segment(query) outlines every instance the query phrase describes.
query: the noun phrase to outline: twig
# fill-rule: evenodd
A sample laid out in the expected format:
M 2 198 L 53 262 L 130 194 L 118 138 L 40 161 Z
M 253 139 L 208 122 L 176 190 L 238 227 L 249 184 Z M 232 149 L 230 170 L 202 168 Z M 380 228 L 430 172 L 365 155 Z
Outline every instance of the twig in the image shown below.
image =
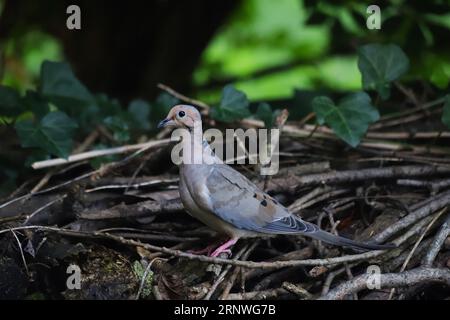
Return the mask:
M 184 208 L 179 198 L 171 200 L 159 201 L 150 200 L 130 205 L 120 204 L 107 209 L 98 211 L 94 210 L 83 212 L 79 215 L 79 218 L 87 220 L 101 220 L 125 218 L 148 216 L 154 215 L 166 212 L 182 212 Z
M 380 289 L 410 286 L 421 283 L 428 282 L 439 282 L 450 286 L 450 270 L 431 268 L 418 268 L 411 270 L 398 273 L 379 274 L 380 285 Z M 343 299 L 346 295 L 361 291 L 362 290 L 367 289 L 367 285 L 373 276 L 372 274 L 363 274 L 338 286 L 323 296 L 318 299 L 321 300 L 336 300 Z
M 225 278 L 225 277 L 232 267 L 232 265 L 227 265 L 223 271 L 220 274 L 216 280 L 213 284 L 208 292 L 204 298 L 204 300 L 210 300 L 215 291 Z M 238 260 L 247 249 L 249 245 L 245 245 L 242 249 L 238 251 L 233 259 L 234 260 Z
M 247 300 L 259 298 L 257 299 L 270 299 L 275 298 L 279 296 L 288 292 L 286 289 L 282 288 L 277 288 L 275 289 L 259 291 L 255 291 L 240 293 L 236 293 L 230 294 L 227 298 L 227 300 Z
M 434 192 L 436 192 L 443 188 L 450 186 L 450 179 L 444 179 L 428 181 L 429 180 L 423 180 L 403 179 L 398 179 L 397 181 L 397 185 L 405 186 L 418 187 L 426 187 L 430 189 Z
M 238 275 L 242 269 L 243 268 L 237 267 L 236 267 L 233 272 L 224 289 L 220 298 L 222 300 L 226 300 L 235 282 Z M 256 239 L 258 240 L 254 241 L 244 254 L 243 254 L 241 259 L 242 261 L 246 261 L 248 257 L 258 245 L 260 240 Z
M 166 184 L 175 183 L 179 181 L 178 177 L 177 179 L 157 180 L 152 180 L 142 181 L 138 183 L 126 184 L 124 184 L 102 185 L 94 188 L 87 189 L 85 190 L 87 193 L 101 190 L 120 189 L 137 189 L 142 187 L 155 186 Z
M 219 264 L 228 264 L 248 268 L 255 268 L 274 269 L 297 266 L 335 265 L 339 263 L 366 260 L 380 255 L 385 252 L 378 250 L 363 253 L 332 258 L 299 260 L 282 261 L 266 262 L 260 262 L 233 260 L 209 257 L 201 255 L 197 255 L 189 253 L 157 246 L 117 236 L 107 233 L 75 231 L 53 227 L 34 225 L 36 226 L 24 226 L 0 230 L 0 234 L 14 230 L 40 230 L 53 232 L 69 236 L 87 238 L 100 238 L 113 240 L 123 244 L 138 247 L 142 247 L 148 250 L 160 252 L 175 256 L 208 263 Z
M 11 232 L 16 240 L 18 245 L 21 256 L 24 266 L 25 269 L 28 276 L 30 276 L 30 275 L 26 261 L 23 251 L 22 245 L 19 239 L 14 231 L 15 230 L 11 230 Z
M 331 188 L 327 186 L 319 186 L 321 187 L 317 187 L 308 193 L 304 195 L 300 198 L 294 201 L 288 208 L 290 212 L 296 212 L 302 209 L 304 203 L 305 203 L 314 198 L 315 198 L 320 195 L 328 192 L 331 191 Z
M 351 170 L 337 171 L 325 173 L 308 175 L 297 178 L 298 186 L 295 188 L 325 184 L 334 184 L 346 182 L 347 183 L 372 179 L 395 178 L 415 176 L 428 176 L 440 174 L 446 174 L 450 173 L 450 168 L 446 168 L 441 166 L 429 166 L 410 165 L 406 166 L 394 166 L 382 168 L 374 168 L 355 170 Z
M 24 222 L 25 225 L 35 216 L 42 211 L 53 205 L 53 204 L 58 202 L 64 199 L 68 195 L 64 195 L 60 197 L 59 197 L 56 199 L 52 201 L 51 201 L 43 206 L 34 211 L 31 215 L 27 216 L 26 220 Z
M 312 246 L 308 246 L 299 250 L 289 252 L 269 260 L 268 262 L 278 261 L 299 260 L 306 260 L 310 258 L 313 254 L 313 250 Z M 263 276 L 272 270 L 270 269 L 252 269 L 245 273 L 246 278 L 251 279 Z
M 424 267 L 431 267 L 433 264 L 435 259 L 446 239 L 450 234 L 450 213 L 436 235 L 431 244 L 428 252 L 424 259 L 423 264 Z
M 69 156 L 67 159 L 59 158 L 41 161 L 35 162 L 32 165 L 33 169 L 40 169 L 48 167 L 56 166 L 64 164 L 71 163 L 93 158 L 109 155 L 126 153 L 137 150 L 144 149 L 148 150 L 149 148 L 165 146 L 170 143 L 170 139 L 162 139 L 164 140 L 151 141 L 143 143 L 112 148 L 99 150 L 94 150 L 73 155 Z
M 99 129 L 100 128 L 96 128 L 96 129 L 92 131 L 78 147 L 74 149 L 73 153 L 76 154 L 83 152 L 87 149 L 96 141 L 100 134 Z
M 374 237 L 374 241 L 381 242 L 386 240 L 393 235 L 399 231 L 404 229 L 422 218 L 427 216 L 434 212 L 435 212 L 444 207 L 450 205 L 450 191 L 447 191 L 429 199 L 426 204 L 412 212 L 404 218 L 398 221 L 392 225 L 387 228 L 379 234 Z
M 57 170 L 53 169 L 49 171 L 44 175 L 44 176 L 36 185 L 30 192 L 31 193 L 35 193 L 38 191 L 47 184 L 50 179 L 56 171 Z
M 10 205 L 18 201 L 37 195 L 46 193 L 64 187 L 93 176 L 101 176 L 105 175 L 115 169 L 126 164 L 137 156 L 155 146 L 155 145 L 146 142 L 145 146 L 139 149 L 132 154 L 119 161 L 109 163 L 104 165 L 100 168 L 89 172 L 72 179 L 51 187 L 45 189 L 34 193 L 30 193 L 11 200 L 0 205 L 0 209 Z
M 337 276 L 345 272 L 346 270 L 346 268 L 344 267 L 337 270 L 330 272 L 327 276 L 327 278 L 326 278 L 322 288 L 321 295 L 322 296 L 326 295 L 329 291 L 331 285 L 336 276 Z
M 296 285 L 292 283 L 286 281 L 285 283 L 284 281 L 281 287 L 286 290 L 296 295 L 301 299 L 304 299 L 308 300 L 312 299 L 313 295 L 303 288 L 298 285 Z
M 420 104 L 412 90 L 407 88 L 397 81 L 394 81 L 394 85 L 413 103 L 417 108 L 418 106 L 419 108 Z
M 145 282 L 151 267 L 154 261 L 158 259 L 159 258 L 155 258 L 149 262 L 146 268 L 142 277 L 138 291 L 136 295 L 135 300 L 138 300 L 143 289 L 145 285 Z
M 158 82 L 157 87 L 167 92 L 178 99 L 191 104 L 196 105 L 206 110 L 210 109 L 210 106 L 203 102 L 195 99 L 190 98 L 178 92 L 166 85 Z
M 439 213 L 437 213 L 426 227 L 417 240 L 414 245 L 404 262 L 399 272 L 403 272 L 406 268 L 409 262 L 416 250 L 419 245 L 431 227 L 441 215 L 445 212 L 447 208 L 443 208 Z M 390 293 L 388 300 L 391 300 L 395 292 L 395 288 L 393 288 Z

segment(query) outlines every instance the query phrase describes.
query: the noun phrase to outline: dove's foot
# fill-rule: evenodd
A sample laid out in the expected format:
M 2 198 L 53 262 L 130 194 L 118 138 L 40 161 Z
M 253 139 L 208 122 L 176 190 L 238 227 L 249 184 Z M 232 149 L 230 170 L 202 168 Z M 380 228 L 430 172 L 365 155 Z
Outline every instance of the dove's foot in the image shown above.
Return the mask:
M 217 246 L 217 244 L 211 244 L 205 248 L 197 250 L 190 250 L 187 252 L 197 255 L 207 254 L 209 256 Z
M 234 238 L 230 239 L 226 242 L 220 246 L 209 255 L 212 257 L 216 257 L 223 253 L 231 254 L 231 250 L 229 248 L 234 245 L 237 241 L 237 239 L 232 239 Z

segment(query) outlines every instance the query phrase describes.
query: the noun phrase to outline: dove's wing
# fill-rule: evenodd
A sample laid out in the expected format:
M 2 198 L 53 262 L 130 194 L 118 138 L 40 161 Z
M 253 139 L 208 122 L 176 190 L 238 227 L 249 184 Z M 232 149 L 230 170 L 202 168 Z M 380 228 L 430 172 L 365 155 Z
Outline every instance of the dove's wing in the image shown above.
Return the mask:
M 269 195 L 262 191 L 244 176 L 226 164 L 216 164 L 209 167 L 208 174 L 201 187 L 201 191 L 196 193 L 197 203 L 201 208 L 219 217 L 239 229 L 268 234 L 301 234 L 336 245 L 347 246 L 359 249 L 381 249 L 392 248 L 392 245 L 382 245 L 358 242 L 323 231 L 313 224 L 302 220 L 292 214 L 288 210 Z
M 238 228 L 261 233 L 281 234 L 310 232 L 314 230 L 316 227 L 297 218 L 291 214 L 288 210 L 269 195 L 263 192 L 254 184 L 241 174 L 229 166 L 220 164 L 212 165 L 209 174 L 203 187 L 203 192 L 197 193 L 204 198 L 200 202 L 200 206 L 218 216 Z

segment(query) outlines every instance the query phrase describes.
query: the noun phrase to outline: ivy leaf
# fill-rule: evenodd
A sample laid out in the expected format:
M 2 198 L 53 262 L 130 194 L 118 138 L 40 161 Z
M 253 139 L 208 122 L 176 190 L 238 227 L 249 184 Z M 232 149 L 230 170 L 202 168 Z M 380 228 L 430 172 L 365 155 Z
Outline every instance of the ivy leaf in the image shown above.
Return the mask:
M 118 100 L 114 99 L 110 99 L 107 95 L 103 94 L 98 94 L 94 96 L 95 102 L 83 108 L 74 116 L 77 120 L 80 125 L 81 129 L 86 133 L 91 131 L 93 127 L 95 127 L 103 121 L 107 117 L 117 115 L 123 113 L 122 108 Z
M 15 128 L 19 137 L 23 147 L 38 147 L 44 149 L 49 153 L 60 157 L 67 158 L 72 149 L 72 137 L 78 125 L 64 113 L 59 111 L 57 112 L 52 112 L 43 117 L 40 121 L 34 121 L 30 119 L 17 122 Z
M 170 109 L 174 106 L 178 104 L 179 104 L 180 100 L 175 97 L 174 97 L 166 92 L 162 92 L 157 98 L 151 109 L 151 119 L 155 119 L 158 122 L 166 117 Z
M 18 92 L 12 88 L 7 86 L 0 85 L 0 115 L 11 117 L 17 116 L 22 113 L 23 109 L 20 102 L 20 96 Z
M 118 100 L 113 98 L 109 98 L 106 94 L 97 94 L 95 97 L 95 103 L 97 104 L 99 111 L 99 116 L 103 118 L 107 116 L 113 116 L 118 114 L 122 112 L 122 108 Z
M 271 106 L 267 103 L 264 102 L 259 104 L 256 113 L 256 117 L 264 122 L 266 128 L 272 128 L 276 118 L 279 114 L 281 110 L 277 110 L 273 111 L 272 110 Z
M 444 105 L 443 110 L 442 118 L 441 119 L 444 124 L 449 128 L 450 128 L 450 95 L 447 95 L 445 101 Z
M 409 60 L 403 51 L 399 46 L 392 44 L 385 45 L 377 44 L 371 44 L 360 47 L 358 50 L 358 67 L 362 75 L 363 88 L 366 90 L 376 90 L 383 100 L 389 98 L 390 94 L 390 83 L 395 80 L 408 71 L 409 67 Z
M 131 102 L 128 107 L 128 111 L 131 117 L 131 120 L 136 127 L 137 129 L 146 130 L 150 129 L 149 114 L 150 116 L 150 106 L 146 101 L 138 99 L 136 99 Z
M 212 117 L 217 120 L 225 122 L 232 122 L 250 116 L 249 106 L 249 102 L 246 96 L 243 92 L 236 89 L 231 85 L 226 85 L 223 90 L 221 100 L 219 106 L 212 109 Z
M 104 119 L 103 122 L 107 127 L 109 129 L 113 132 L 113 136 L 116 141 L 120 143 L 121 142 L 125 142 L 129 140 L 130 138 L 129 127 L 126 121 L 125 120 L 118 116 L 111 116 Z
M 353 147 L 357 146 L 367 130 L 369 125 L 379 119 L 379 112 L 371 104 L 371 99 L 365 92 L 358 92 L 344 97 L 337 106 L 330 98 L 325 96 L 317 97 L 312 101 L 313 109 L 316 114 L 317 120 L 320 125 L 325 123 L 332 128 L 336 135 Z
M 41 67 L 40 82 L 40 93 L 47 98 L 59 108 L 70 114 L 75 115 L 79 113 L 79 108 L 95 102 L 94 98 L 88 90 L 75 76 L 70 67 L 67 63 L 44 61 Z
M 25 109 L 31 111 L 36 117 L 41 118 L 48 114 L 50 112 L 50 108 L 48 103 L 38 92 L 31 90 L 27 90 L 26 95 L 22 98 L 22 102 L 25 107 Z

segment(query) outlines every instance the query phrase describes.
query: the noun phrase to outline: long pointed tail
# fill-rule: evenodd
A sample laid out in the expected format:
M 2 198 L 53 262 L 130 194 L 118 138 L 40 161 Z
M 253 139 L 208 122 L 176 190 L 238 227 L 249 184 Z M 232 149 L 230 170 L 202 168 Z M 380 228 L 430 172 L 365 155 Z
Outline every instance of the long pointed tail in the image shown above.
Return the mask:
M 397 246 L 393 244 L 380 244 L 360 242 L 339 236 L 334 235 L 330 233 L 320 229 L 315 225 L 311 223 L 308 223 L 308 227 L 311 227 L 312 230 L 305 233 L 304 234 L 315 239 L 323 241 L 330 244 L 339 246 L 350 247 L 354 249 L 363 250 L 382 250 L 391 249 Z

